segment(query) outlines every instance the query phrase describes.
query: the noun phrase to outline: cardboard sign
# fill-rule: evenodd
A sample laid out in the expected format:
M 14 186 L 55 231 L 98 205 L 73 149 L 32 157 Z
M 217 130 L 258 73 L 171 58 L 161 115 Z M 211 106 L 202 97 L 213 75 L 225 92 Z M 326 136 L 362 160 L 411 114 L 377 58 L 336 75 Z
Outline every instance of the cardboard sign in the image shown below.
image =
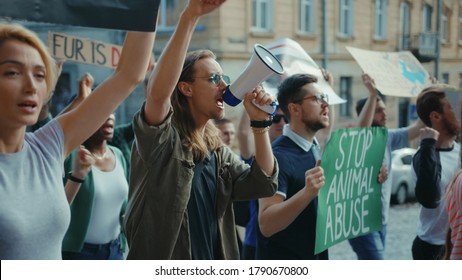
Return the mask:
M 327 94 L 329 97 L 329 105 L 344 103 L 347 101 L 338 96 L 329 84 L 324 78 L 319 66 L 315 62 L 296 41 L 288 38 L 284 38 L 271 43 L 265 47 L 280 60 L 284 68 L 284 73 L 283 78 L 285 78 L 295 74 L 306 73 L 316 76 L 318 80 L 317 84 L 318 84 L 323 93 Z M 282 81 L 278 81 L 280 82 L 272 84 L 267 82 L 265 85 L 265 89 L 273 90 L 277 92 L 277 88 Z
M 123 46 L 120 46 L 73 36 L 61 33 L 48 32 L 48 47 L 51 55 L 58 59 L 63 59 L 76 62 L 95 65 L 103 67 L 116 68 L 118 64 Z
M 13 18 L 13 19 L 71 25 L 113 29 L 143 31 L 154 31 L 156 27 L 158 9 L 159 9 L 160 0 L 33 0 L 2 0 L 0 3 L 0 15 Z
M 423 89 L 431 84 L 428 72 L 413 55 L 409 51 L 397 52 L 381 52 L 365 50 L 350 47 L 346 47 L 364 72 L 368 74 L 374 79 L 376 87 L 382 94 L 401 97 L 413 97 L 418 95 Z
M 388 132 L 386 128 L 378 127 L 371 127 L 367 128 L 348 128 L 336 130 L 332 135 L 324 150 L 321 163 L 325 174 L 325 185 L 321 190 L 318 196 L 318 212 L 317 219 L 315 253 L 317 254 L 334 245 L 346 239 L 366 234 L 370 232 L 380 230 L 382 225 L 381 210 L 381 186 L 378 182 L 378 174 L 383 161 Z

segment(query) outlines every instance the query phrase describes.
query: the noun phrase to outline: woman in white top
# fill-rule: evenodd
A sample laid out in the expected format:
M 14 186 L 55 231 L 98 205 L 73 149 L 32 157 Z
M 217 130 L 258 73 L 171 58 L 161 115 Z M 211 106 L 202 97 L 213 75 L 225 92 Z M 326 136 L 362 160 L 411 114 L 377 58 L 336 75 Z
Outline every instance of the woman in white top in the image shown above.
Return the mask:
M 106 260 L 119 260 L 124 258 L 123 254 L 126 246 L 126 240 L 121 228 L 121 222 L 125 211 L 128 195 L 128 171 L 124 156 L 118 148 L 108 145 L 107 141 L 113 138 L 115 121 L 115 117 L 112 113 L 105 123 L 88 139 L 65 160 L 65 170 L 68 175 L 65 185 L 65 192 L 71 207 L 71 222 L 63 242 L 63 259 L 93 260 L 97 259 Z

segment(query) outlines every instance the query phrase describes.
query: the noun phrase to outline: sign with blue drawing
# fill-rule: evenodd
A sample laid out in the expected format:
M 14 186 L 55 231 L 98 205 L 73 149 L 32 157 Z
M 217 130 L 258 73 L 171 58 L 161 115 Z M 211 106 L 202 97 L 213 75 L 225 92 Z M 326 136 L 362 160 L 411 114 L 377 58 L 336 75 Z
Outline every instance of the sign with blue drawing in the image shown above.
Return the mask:
M 397 52 L 382 52 L 365 50 L 351 47 L 346 47 L 364 72 L 368 74 L 374 79 L 376 87 L 382 94 L 400 97 L 413 97 L 418 95 L 422 89 L 431 84 L 430 77 L 427 71 L 413 55 L 409 51 Z

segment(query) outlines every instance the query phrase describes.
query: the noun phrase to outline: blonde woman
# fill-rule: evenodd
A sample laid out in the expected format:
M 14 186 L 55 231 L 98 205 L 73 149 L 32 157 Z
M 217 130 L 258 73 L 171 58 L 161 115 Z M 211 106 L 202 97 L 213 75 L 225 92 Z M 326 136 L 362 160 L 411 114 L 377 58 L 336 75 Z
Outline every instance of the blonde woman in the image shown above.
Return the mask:
M 62 182 L 64 159 L 77 147 L 100 127 L 107 118 L 144 78 L 154 39 L 154 33 L 142 32 L 128 32 L 118 67 L 112 75 L 104 82 L 76 109 L 57 117 L 40 129 L 32 133 L 26 133 L 26 126 L 36 123 L 42 106 L 49 100 L 56 77 L 55 63 L 36 34 L 19 25 L 9 24 L 0 24 L 0 259 L 61 259 L 61 245 L 70 220 L 70 213 Z

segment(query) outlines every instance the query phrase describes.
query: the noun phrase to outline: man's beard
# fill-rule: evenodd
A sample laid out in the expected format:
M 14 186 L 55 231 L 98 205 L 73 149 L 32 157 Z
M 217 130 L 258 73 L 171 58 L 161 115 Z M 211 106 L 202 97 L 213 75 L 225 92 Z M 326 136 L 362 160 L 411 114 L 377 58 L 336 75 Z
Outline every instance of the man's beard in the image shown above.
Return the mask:
M 304 119 L 303 121 L 305 128 L 305 130 L 309 131 L 316 132 L 321 129 L 323 129 L 327 127 L 324 123 L 318 120 L 308 120 Z
M 377 122 L 373 120 L 372 124 L 370 125 L 373 127 L 385 127 L 386 125 L 379 122 Z
M 454 136 L 458 136 L 461 130 L 459 121 L 454 117 L 448 118 L 445 117 L 443 120 L 443 123 L 446 130 L 449 135 Z

